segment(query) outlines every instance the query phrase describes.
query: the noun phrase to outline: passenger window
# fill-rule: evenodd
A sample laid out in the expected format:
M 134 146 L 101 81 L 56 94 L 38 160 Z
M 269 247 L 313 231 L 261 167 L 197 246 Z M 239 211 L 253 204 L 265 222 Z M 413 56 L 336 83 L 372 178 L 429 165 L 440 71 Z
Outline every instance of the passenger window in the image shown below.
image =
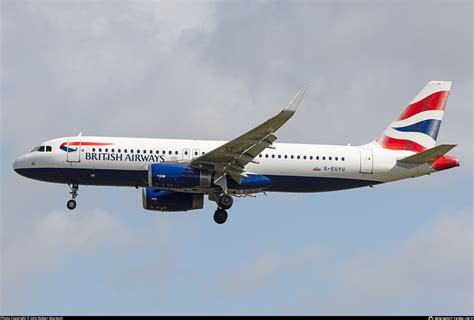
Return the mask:
M 196 152 L 195 150 L 194 155 L 197 156 L 198 154 L 197 150 Z
M 172 153 L 172 151 L 169 151 L 169 155 L 173 154 Z
M 335 161 L 338 161 L 338 157 L 335 157 Z
M 345 161 L 345 158 L 343 157 L 340 159 L 343 161 Z
M 143 150 L 143 153 L 146 154 L 146 150 Z
M 130 153 L 134 153 L 134 150 L 132 149 L 131 148 Z
M 319 156 L 316 156 L 316 160 L 319 160 Z
M 99 147 L 98 152 L 102 152 L 102 149 L 100 148 Z
M 138 155 L 140 152 L 140 150 L 138 148 L 136 152 Z
M 124 149 L 124 153 L 127 153 L 127 149 Z
M 178 151 L 175 151 L 175 155 L 178 155 Z
M 185 151 L 184 154 L 187 155 L 188 155 L 188 151 Z
M 52 147 L 50 146 L 46 146 L 46 152 L 51 152 L 52 151 Z
M 265 154 L 265 158 L 268 158 L 268 154 Z
M 325 160 L 325 156 L 324 157 L 323 155 L 322 160 Z
M 291 159 L 294 159 L 294 155 L 291 155 Z
M 121 153 L 121 149 L 118 149 L 117 152 L 120 153 Z
M 111 149 L 111 153 L 114 153 L 115 151 L 115 149 Z
M 278 155 L 279 160 L 281 157 L 281 155 Z
M 303 156 L 303 159 L 306 160 L 308 158 L 305 156 Z
M 206 154 L 204 153 L 206 152 L 202 152 L 202 155 Z
M 300 159 L 300 156 L 298 154 L 297 159 Z
M 286 160 L 288 156 L 286 155 L 284 155 L 284 157 Z
M 313 156 L 310 156 L 310 160 L 313 160 Z
M 275 158 L 275 155 L 273 153 L 272 158 Z
M 92 152 L 95 152 L 95 148 L 92 148 Z
M 156 154 L 159 154 L 159 150 L 156 150 Z
M 150 150 L 149 153 L 152 154 L 153 154 L 153 150 Z
M 332 157 L 330 155 L 329 160 L 332 160 Z
M 259 157 L 262 158 L 262 154 L 259 154 Z

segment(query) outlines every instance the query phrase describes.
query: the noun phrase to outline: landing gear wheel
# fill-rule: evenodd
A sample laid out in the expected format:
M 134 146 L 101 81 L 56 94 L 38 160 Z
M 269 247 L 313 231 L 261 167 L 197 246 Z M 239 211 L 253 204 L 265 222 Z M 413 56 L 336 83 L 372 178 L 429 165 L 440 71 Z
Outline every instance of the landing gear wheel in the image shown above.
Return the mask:
M 224 209 L 229 209 L 232 207 L 233 203 L 233 197 L 228 194 L 225 194 L 221 195 L 218 201 L 219 208 L 220 207 Z
M 218 224 L 222 224 L 226 222 L 228 215 L 226 210 L 222 209 L 217 209 L 215 212 L 214 217 L 214 221 Z
M 74 210 L 76 207 L 76 201 L 72 199 L 68 201 L 67 204 L 67 208 L 70 210 Z

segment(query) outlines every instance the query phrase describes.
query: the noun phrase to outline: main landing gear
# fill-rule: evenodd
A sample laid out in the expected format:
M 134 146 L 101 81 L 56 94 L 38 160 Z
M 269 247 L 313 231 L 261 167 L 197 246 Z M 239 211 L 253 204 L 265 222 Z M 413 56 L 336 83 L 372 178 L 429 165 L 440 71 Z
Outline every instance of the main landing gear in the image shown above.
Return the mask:
M 75 199 L 78 195 L 79 184 L 69 184 L 70 189 L 71 189 L 70 193 L 72 197 L 72 199 L 67 202 L 67 207 L 69 210 L 73 210 L 75 209 L 77 204 L 76 203 Z
M 221 224 L 225 223 L 228 217 L 228 214 L 226 210 L 231 208 L 233 203 L 233 197 L 228 194 L 225 193 L 221 195 L 214 195 L 214 199 L 218 205 L 218 207 L 214 214 L 214 220 L 217 224 Z

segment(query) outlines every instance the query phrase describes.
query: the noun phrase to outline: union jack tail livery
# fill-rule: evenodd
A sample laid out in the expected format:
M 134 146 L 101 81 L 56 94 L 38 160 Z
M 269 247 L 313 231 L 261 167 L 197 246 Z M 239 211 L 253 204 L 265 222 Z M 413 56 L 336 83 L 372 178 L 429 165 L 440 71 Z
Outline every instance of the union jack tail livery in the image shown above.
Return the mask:
M 397 150 L 404 150 L 416 152 L 418 153 L 434 147 L 435 145 L 451 85 L 451 81 L 430 81 L 416 96 L 410 103 L 399 117 L 394 121 L 390 125 L 376 141 L 382 147 L 386 149 Z

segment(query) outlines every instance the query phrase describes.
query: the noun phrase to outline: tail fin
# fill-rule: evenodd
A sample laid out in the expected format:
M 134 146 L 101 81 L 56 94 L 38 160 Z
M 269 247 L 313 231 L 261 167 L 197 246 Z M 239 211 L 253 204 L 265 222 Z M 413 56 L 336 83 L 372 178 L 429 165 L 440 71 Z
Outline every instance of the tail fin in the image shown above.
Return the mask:
M 417 152 L 421 152 L 434 147 L 435 145 L 451 85 L 451 81 L 430 81 L 417 95 L 410 103 L 399 117 L 394 121 L 390 125 L 376 141 L 383 148 L 394 150 L 405 150 Z

